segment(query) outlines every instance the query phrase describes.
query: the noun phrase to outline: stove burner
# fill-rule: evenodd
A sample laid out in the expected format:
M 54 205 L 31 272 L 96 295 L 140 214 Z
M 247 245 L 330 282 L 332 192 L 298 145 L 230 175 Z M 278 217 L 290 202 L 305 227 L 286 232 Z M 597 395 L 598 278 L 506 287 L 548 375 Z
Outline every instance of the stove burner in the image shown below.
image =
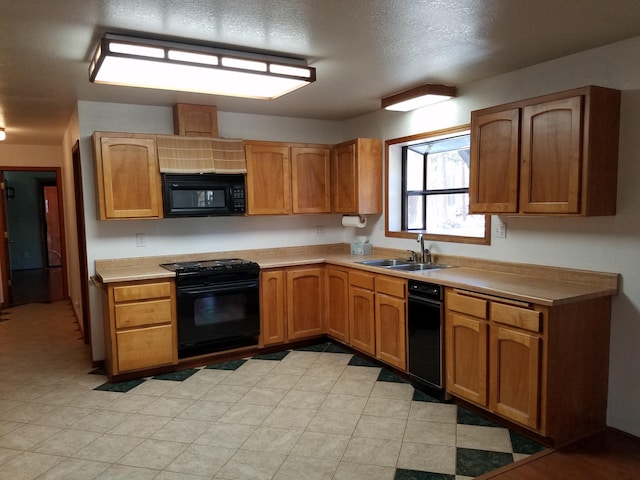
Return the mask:
M 159 265 L 168 270 L 180 274 L 188 273 L 209 272 L 246 271 L 254 270 L 259 267 L 256 263 L 251 261 L 237 258 L 232 258 L 228 259 L 218 259 L 198 261 L 179 262 L 163 264 Z

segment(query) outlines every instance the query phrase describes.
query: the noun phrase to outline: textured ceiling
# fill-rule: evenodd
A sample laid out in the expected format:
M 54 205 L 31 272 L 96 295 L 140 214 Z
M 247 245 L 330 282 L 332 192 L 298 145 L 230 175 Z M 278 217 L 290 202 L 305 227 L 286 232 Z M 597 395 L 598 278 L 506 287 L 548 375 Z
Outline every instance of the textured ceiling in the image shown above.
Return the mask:
M 613 42 L 640 35 L 640 3 L 636 0 L 538 0 L 529 2 L 514 0 L 87 0 L 0 0 L 0 127 L 6 127 L 9 144 L 59 144 L 77 100 L 82 100 L 171 106 L 177 102 L 212 104 L 225 111 L 337 120 L 355 117 L 378 109 L 380 98 L 423 83 L 463 84 Z M 317 70 L 318 82 L 273 101 L 254 100 L 89 84 L 87 65 L 97 41 L 106 31 L 287 54 L 306 58 Z

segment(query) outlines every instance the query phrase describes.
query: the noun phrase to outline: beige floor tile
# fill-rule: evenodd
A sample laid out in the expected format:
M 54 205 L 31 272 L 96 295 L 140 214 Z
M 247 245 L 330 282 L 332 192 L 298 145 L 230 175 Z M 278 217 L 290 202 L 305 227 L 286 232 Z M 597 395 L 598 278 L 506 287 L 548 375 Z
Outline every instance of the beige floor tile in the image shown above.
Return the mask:
M 456 475 L 455 478 L 455 480 L 473 480 L 473 477 L 464 476 L 460 475 Z
M 529 457 L 531 455 L 525 454 L 523 454 L 513 453 L 514 462 L 517 462 L 524 459 Z
M 165 397 L 182 398 L 197 400 L 204 396 L 212 387 L 204 382 L 196 383 L 179 382 L 176 386 L 164 394 Z
M 105 410 L 98 410 L 81 419 L 73 425 L 73 428 L 83 430 L 99 432 L 105 433 L 115 428 L 130 417 L 131 417 L 131 414 L 124 412 L 120 412 Z
M 305 431 L 301 436 L 291 452 L 292 455 L 315 458 L 340 459 L 343 454 L 351 437 L 344 435 L 333 434 L 318 432 L 313 432 Z
M 132 413 L 138 413 L 158 398 L 157 396 L 130 394 L 123 394 L 118 398 L 104 407 L 107 410 L 111 410 L 119 412 Z
M 325 411 L 337 411 L 346 413 L 361 414 L 365 407 L 367 401 L 367 397 L 350 395 L 336 394 L 328 394 L 325 400 L 319 409 Z
M 283 389 L 288 390 L 294 386 L 298 382 L 302 375 L 281 374 L 277 373 L 267 373 L 256 385 L 256 387 L 264 388 L 268 388 Z M 271 372 L 274 370 L 272 368 Z
M 233 372 L 231 370 L 209 369 L 204 368 L 199 370 L 195 374 L 186 379 L 184 383 L 203 383 L 211 385 L 211 386 L 216 385 Z
M 339 394 L 354 395 L 369 396 L 374 386 L 375 382 L 374 380 L 346 379 L 340 377 L 334 385 L 330 393 Z
M 34 451 L 40 453 L 63 456 L 71 456 L 97 439 L 101 434 L 97 432 L 64 429 L 40 443 Z
M 111 465 L 107 463 L 71 458 L 66 458 L 38 478 L 38 480 L 93 480 Z
M 191 405 L 195 401 L 190 399 L 161 397 L 155 400 L 142 409 L 139 413 L 162 416 L 175 417 Z
M 318 364 L 314 363 L 306 372 L 305 375 L 330 378 L 336 380 L 341 376 L 344 371 L 345 367 L 344 365 L 324 364 Z
M 12 400 L 24 402 L 25 401 L 33 401 L 53 390 L 56 387 L 49 385 L 36 385 L 28 383 L 27 384 L 17 385 L 7 389 L 0 394 L 0 398 L 7 400 Z M 1 409 L 1 401 L 0 403 L 0 411 Z
M 230 424 L 220 423 L 215 423 L 193 443 L 235 449 L 239 449 L 256 429 L 258 427 L 251 425 Z
M 223 402 L 235 403 L 241 398 L 250 390 L 251 386 L 233 385 L 216 385 L 207 392 L 200 400 L 205 400 Z
M 395 468 L 374 465 L 354 464 L 356 463 L 341 462 L 339 465 L 333 480 L 393 480 L 395 475 Z
M 354 432 L 353 435 L 357 437 L 366 437 L 391 440 L 397 440 L 401 441 L 403 438 L 407 421 L 403 419 L 374 416 L 362 415 Z
M 298 364 L 292 361 L 292 362 L 285 363 L 286 358 L 276 366 L 270 371 L 270 374 L 280 374 L 298 376 L 304 375 L 310 367 L 310 364 L 309 366 Z
M 273 407 L 269 406 L 259 405 L 235 404 L 224 414 L 219 418 L 218 422 L 242 424 L 247 425 L 260 425 L 272 411 Z
M 263 376 L 270 372 L 279 362 L 278 360 L 249 359 L 237 369 L 236 368 L 235 372 L 246 374 L 262 374 Z
M 63 461 L 64 457 L 50 455 L 31 452 L 24 452 L 12 458 L 2 465 L 0 472 L 0 478 L 4 480 L 32 480 L 37 478 L 56 465 Z
M 286 365 L 284 366 L 294 365 L 298 368 L 309 368 L 320 356 L 321 352 L 303 351 L 295 350 L 289 352 L 287 356 L 282 360 L 280 361 L 280 365 Z
M 363 437 L 352 437 L 341 460 L 347 462 L 390 467 L 395 467 L 398 459 L 400 450 L 402 443 L 400 440 L 391 440 Z
M 242 404 L 263 405 L 270 406 L 276 406 L 286 394 L 287 390 L 272 388 L 256 387 L 251 388 L 237 403 Z
M 112 434 L 130 436 L 144 438 L 149 438 L 162 427 L 172 419 L 169 417 L 165 417 L 152 415 L 132 414 L 108 432 Z
M 153 480 L 204 480 L 202 476 L 198 475 L 194 475 L 185 473 L 171 472 L 165 470 L 157 475 Z M 204 479 L 208 480 L 208 476 Z
M 344 435 L 352 435 L 360 418 L 360 414 L 345 413 L 338 411 L 329 411 L 322 410 L 317 412 L 306 428 L 307 431 L 311 431 Z
M 309 409 L 318 409 L 326 398 L 327 394 L 323 392 L 319 392 L 296 390 L 291 390 L 285 393 L 287 394 L 279 401 L 278 406 L 283 407 L 287 407 Z
M 503 428 L 469 425 L 462 425 L 457 425 L 457 440 L 456 444 L 458 447 L 499 452 L 513 453 L 512 446 L 508 429 Z
M 256 429 L 242 446 L 242 450 L 250 450 L 260 452 L 270 452 L 282 454 L 288 454 L 295 445 L 298 439 L 302 435 L 302 430 L 290 430 L 263 426 Z
M 24 401 L 10 400 L 8 400 L 0 398 L 0 420 L 2 419 L 2 415 L 3 413 L 19 406 L 24 405 Z
M 336 459 L 319 459 L 306 457 L 302 457 L 289 455 L 273 478 L 273 480 L 331 480 L 337 468 L 339 461 Z
M 408 418 L 411 402 L 410 400 L 401 400 L 388 398 L 374 397 L 369 397 L 363 412 L 366 415 L 379 416 L 404 419 Z
M 61 431 L 60 428 L 47 426 L 26 424 L 19 427 L 0 437 L 0 447 L 21 450 L 28 450 L 34 447 L 41 442 Z
M 371 396 L 376 397 L 389 398 L 403 400 L 411 400 L 413 396 L 414 390 L 410 384 L 391 382 L 387 382 L 377 381 L 371 393 Z
M 69 406 L 73 406 L 96 409 L 101 408 L 119 398 L 123 395 L 117 392 L 99 391 L 93 390 L 89 390 L 82 393 L 69 402 Z
M 228 448 L 217 446 L 192 444 L 187 446 L 166 468 L 165 471 L 200 476 L 198 480 L 204 480 L 202 476 L 208 479 L 219 471 L 222 467 L 236 452 L 236 448 Z
M 128 453 L 118 460 L 118 464 L 151 469 L 162 470 L 174 460 L 188 445 L 183 443 L 151 439 L 147 439 L 135 447 Z
M 311 392 L 323 392 L 328 393 L 338 379 L 331 377 L 319 377 L 306 374 L 301 376 L 297 383 L 292 388 L 296 390 Z
M 3 412 L 0 412 L 0 420 L 25 423 L 28 423 L 39 417 L 45 413 L 52 411 L 57 406 L 53 405 L 47 405 L 35 403 L 21 403 L 20 404 Z
M 186 418 L 202 420 L 214 421 L 216 420 L 233 406 L 234 402 L 224 402 L 205 400 L 194 400 L 194 402 L 177 416 L 179 418 Z
M 417 420 L 409 420 L 407 424 L 404 437 L 405 442 L 455 446 L 456 444 L 456 424 L 452 423 L 428 422 L 424 422 Z
M 234 456 L 226 463 L 218 473 L 217 476 L 225 479 L 236 480 L 271 480 L 284 461 L 287 456 L 269 452 L 258 452 L 242 450 L 238 450 Z
M 173 418 L 159 429 L 152 435 L 152 439 L 187 443 L 191 443 L 201 436 L 206 431 L 212 426 L 211 422 L 204 420 L 199 420 L 179 418 Z
M 340 378 L 346 380 L 363 380 L 376 381 L 379 375 L 382 368 L 376 367 L 367 367 L 359 366 L 347 365 Z
M 33 424 L 45 425 L 55 427 L 65 428 L 73 425 L 86 416 L 96 411 L 92 409 L 67 406 L 56 406 L 54 409 L 32 420 Z
M 77 397 L 81 395 L 85 391 L 79 389 L 62 387 L 56 387 L 51 390 L 38 398 L 38 403 L 41 403 L 55 405 L 65 405 L 69 404 L 74 401 Z
M 251 387 L 255 386 L 265 375 L 267 373 L 255 373 L 243 372 L 236 370 L 220 382 L 218 385 L 231 385 Z
M 1 436 L 23 425 L 22 423 L 18 422 L 13 422 L 0 420 L 0 436 Z
M 141 395 L 162 396 L 179 384 L 180 382 L 176 381 L 172 381 L 152 379 L 148 379 L 128 392 L 128 393 L 137 395 Z
M 277 406 L 273 410 L 264 421 L 262 425 L 266 426 L 295 430 L 302 430 L 307 426 L 315 414 L 317 410 L 308 409 L 285 407 Z
M 129 452 L 143 441 L 143 439 L 126 436 L 106 434 L 99 437 L 93 442 L 72 455 L 76 458 L 112 463 L 117 461 Z
M 403 442 L 398 460 L 397 467 L 405 469 L 426 471 L 435 473 L 450 474 L 455 474 L 456 464 L 456 447 L 451 446 L 431 445 L 416 443 Z
M 322 352 L 319 356 L 314 363 L 314 365 L 341 365 L 346 367 L 347 365 L 354 356 L 351 354 L 342 353 Z
M 159 471 L 138 467 L 119 465 L 112 465 L 95 479 L 97 480 L 152 480 L 158 475 Z
M 412 402 L 409 414 L 409 420 L 415 420 L 431 422 L 451 423 L 455 424 L 457 421 L 457 406 L 450 404 L 443 404 L 427 402 Z

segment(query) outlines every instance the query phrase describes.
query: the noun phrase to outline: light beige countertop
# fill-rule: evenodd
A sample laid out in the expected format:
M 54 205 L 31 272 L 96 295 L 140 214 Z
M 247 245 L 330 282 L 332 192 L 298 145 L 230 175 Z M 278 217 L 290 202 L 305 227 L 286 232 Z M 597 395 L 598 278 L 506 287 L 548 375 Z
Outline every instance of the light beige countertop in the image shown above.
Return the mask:
M 523 264 L 515 264 L 458 257 L 438 256 L 436 262 L 453 265 L 449 268 L 413 272 L 399 271 L 363 265 L 356 262 L 376 258 L 391 258 L 405 255 L 402 251 L 380 249 L 370 256 L 359 256 L 343 253 L 345 246 L 299 247 L 279 249 L 182 255 L 171 257 L 145 257 L 126 259 L 96 260 L 96 275 L 98 283 L 107 283 L 173 278 L 175 274 L 161 267 L 159 263 L 237 257 L 255 261 L 264 269 L 273 268 L 298 267 L 326 264 L 342 267 L 355 268 L 379 274 L 387 274 L 395 277 L 418 280 L 516 300 L 550 306 L 617 294 L 619 290 L 619 274 Z

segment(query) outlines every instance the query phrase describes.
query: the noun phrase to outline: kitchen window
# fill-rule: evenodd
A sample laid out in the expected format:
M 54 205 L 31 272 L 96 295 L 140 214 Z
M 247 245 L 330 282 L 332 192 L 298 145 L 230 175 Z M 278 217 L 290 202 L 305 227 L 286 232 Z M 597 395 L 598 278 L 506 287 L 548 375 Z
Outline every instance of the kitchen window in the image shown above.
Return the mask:
M 387 229 L 387 236 L 411 236 L 421 233 L 434 240 L 487 244 L 489 240 L 489 227 L 490 217 L 483 215 L 469 215 L 469 156 L 470 134 L 468 128 L 459 128 L 445 131 L 431 132 L 405 139 L 401 139 L 395 144 L 393 140 L 387 142 L 388 174 L 388 203 L 389 221 Z

